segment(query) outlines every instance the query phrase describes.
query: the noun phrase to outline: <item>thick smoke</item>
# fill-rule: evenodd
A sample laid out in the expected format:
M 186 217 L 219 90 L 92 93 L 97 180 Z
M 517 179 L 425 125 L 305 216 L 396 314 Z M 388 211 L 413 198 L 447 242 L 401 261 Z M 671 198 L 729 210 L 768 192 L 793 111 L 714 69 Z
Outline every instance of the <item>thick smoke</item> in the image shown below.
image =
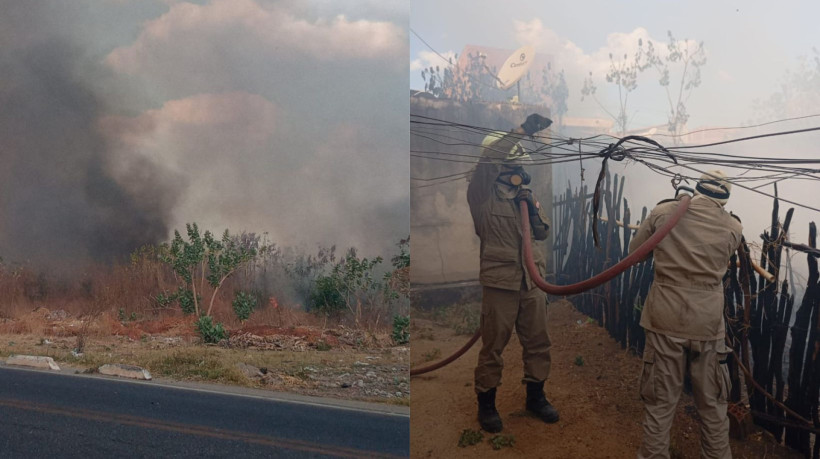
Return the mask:
M 25 29 L 45 25 L 29 2 L 1 2 L 5 19 L 0 19 L 0 67 L 0 158 L 3 162 L 0 202 L 0 254 L 6 262 L 29 263 L 39 268 L 64 270 L 94 262 L 112 262 L 145 244 L 159 242 L 167 238 L 168 228 L 165 222 L 172 204 L 167 179 L 156 167 L 145 162 L 133 161 L 129 166 L 129 180 L 116 179 L 111 173 L 113 159 L 96 127 L 105 104 L 92 88 L 94 79 L 106 70 L 84 55 L 63 36 L 27 38 Z

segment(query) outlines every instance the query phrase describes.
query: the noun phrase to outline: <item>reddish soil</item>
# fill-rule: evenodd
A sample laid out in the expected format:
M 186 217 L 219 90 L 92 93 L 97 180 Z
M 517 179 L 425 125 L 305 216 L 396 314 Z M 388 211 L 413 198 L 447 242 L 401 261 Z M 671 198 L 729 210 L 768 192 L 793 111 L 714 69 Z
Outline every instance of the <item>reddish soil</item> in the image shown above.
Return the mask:
M 476 418 L 476 402 L 473 386 L 473 370 L 477 359 L 478 345 L 450 365 L 434 372 L 411 378 L 411 458 L 472 457 L 635 458 L 641 440 L 643 409 L 637 390 L 642 360 L 620 348 L 604 329 L 590 322 L 566 300 L 550 304 L 550 333 L 553 344 L 551 374 L 546 387 L 547 396 L 560 412 L 561 421 L 549 426 L 524 411 L 525 387 L 518 382 L 522 374 L 521 349 L 517 337 L 513 337 L 504 353 L 505 365 L 503 384 L 498 391 L 497 406 L 504 423 L 503 435 L 512 435 L 515 444 L 494 450 L 489 440 L 492 435 L 485 432 L 481 442 L 472 446 L 458 447 L 459 439 L 465 429 L 480 430 Z M 411 347 L 412 367 L 425 363 L 426 357 L 440 353 L 439 359 L 450 355 L 470 338 L 422 319 L 414 318 L 416 332 Z M 672 458 L 699 458 L 699 429 L 691 396 L 684 395 L 679 404 L 671 436 Z M 746 441 L 731 440 L 734 458 L 803 457 L 773 442 L 768 434 L 756 430 Z

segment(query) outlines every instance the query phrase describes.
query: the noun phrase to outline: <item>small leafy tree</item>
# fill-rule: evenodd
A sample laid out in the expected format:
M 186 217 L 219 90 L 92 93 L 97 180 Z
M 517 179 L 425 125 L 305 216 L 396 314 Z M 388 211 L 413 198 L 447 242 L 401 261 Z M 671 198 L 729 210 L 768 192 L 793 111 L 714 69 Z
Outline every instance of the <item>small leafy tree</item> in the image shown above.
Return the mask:
M 650 65 L 643 47 L 643 40 L 639 38 L 638 43 L 638 48 L 631 58 L 626 52 L 621 59 L 609 53 L 610 67 L 605 77 L 607 82 L 615 85 L 618 90 L 618 109 L 617 114 L 607 109 L 596 97 L 597 87 L 592 77 L 592 72 L 586 77 L 581 92 L 583 101 L 585 97 L 590 97 L 613 119 L 621 134 L 626 132 L 630 119 L 627 110 L 629 96 L 637 87 L 638 75 Z
M 521 102 L 542 104 L 549 107 L 551 117 L 555 120 L 557 126 L 563 126 L 563 118 L 568 110 L 567 102 L 569 97 L 569 90 L 566 81 L 563 68 L 560 72 L 555 72 L 552 67 L 552 63 L 548 63 L 542 68 L 540 81 L 536 81 L 531 72 L 528 72 L 521 82 Z
M 439 66 L 424 68 L 421 73 L 425 83 L 425 90 L 439 98 L 446 98 L 464 102 L 473 101 L 504 100 L 504 92 L 496 87 L 497 76 L 497 70 L 486 65 L 486 55 L 479 53 L 470 53 L 464 67 L 454 63 L 453 58 L 448 59 L 449 65 L 443 69 Z M 459 61 L 456 54 L 455 61 Z
M 228 230 L 225 230 L 221 242 L 211 238 L 206 230 L 205 237 L 207 252 L 207 259 L 208 273 L 206 277 L 209 284 L 213 289 L 206 315 L 210 316 L 217 293 L 219 289 L 228 277 L 232 275 L 239 267 L 255 258 L 257 254 L 257 249 L 241 244 L 241 241 L 231 238 Z
M 753 101 L 756 118 L 753 122 L 760 122 L 812 114 L 816 113 L 817 107 L 820 103 L 820 51 L 813 47 L 811 56 L 803 56 L 799 57 L 796 65 L 786 70 L 776 91 L 763 100 L 758 99 Z
M 313 308 L 320 313 L 328 316 L 332 316 L 346 309 L 346 304 L 341 292 L 342 288 L 337 285 L 338 280 L 335 276 L 323 275 L 317 278 L 315 284 L 315 289 L 310 293 L 309 301 Z
M 686 104 L 694 89 L 701 85 L 701 67 L 706 64 L 706 53 L 703 42 L 695 43 L 686 40 L 680 41 L 675 39 L 671 31 L 668 31 L 667 55 L 662 56 L 656 51 L 653 43 L 649 40 L 647 50 L 647 60 L 658 71 L 659 83 L 665 90 L 670 110 L 668 116 L 668 131 L 673 134 L 679 134 L 689 118 Z M 676 85 L 671 83 L 672 73 L 678 74 L 679 78 Z
M 328 315 L 334 314 L 344 310 L 350 312 L 356 326 L 360 327 L 365 310 L 372 310 L 385 302 L 383 296 L 384 286 L 376 276 L 377 267 L 384 261 L 380 256 L 371 259 L 358 257 L 355 249 L 351 247 L 345 257 L 335 264 L 329 273 L 318 276 L 316 280 L 315 289 L 311 296 L 311 302 L 314 308 Z
M 566 81 L 563 68 L 557 75 L 551 68 L 551 64 L 548 63 L 542 74 L 542 83 L 540 91 L 544 99 L 550 101 L 550 113 L 554 115 L 557 121 L 558 126 L 563 126 L 563 119 L 568 110 L 567 101 L 569 97 L 569 90 Z
M 333 268 L 331 275 L 335 280 L 337 287 L 347 309 L 352 313 L 356 326 L 360 326 L 363 313 L 366 303 L 371 303 L 373 293 L 380 291 L 382 286 L 374 276 L 374 269 L 383 261 L 382 257 L 376 257 L 372 259 L 364 258 L 358 258 L 355 249 L 351 248 L 345 258 Z
M 169 265 L 182 283 L 174 294 L 161 293 L 157 297 L 158 302 L 167 304 L 176 300 L 185 314 L 193 313 L 197 315 L 211 316 L 213 305 L 220 288 L 229 277 L 240 267 L 254 259 L 260 249 L 248 244 L 243 244 L 241 239 L 232 237 L 226 229 L 220 241 L 216 239 L 208 230 L 201 234 L 196 223 L 186 225 L 187 241 L 177 230 L 170 245 L 164 245 L 159 258 Z M 202 296 L 208 286 L 212 290 L 207 309 L 203 311 Z

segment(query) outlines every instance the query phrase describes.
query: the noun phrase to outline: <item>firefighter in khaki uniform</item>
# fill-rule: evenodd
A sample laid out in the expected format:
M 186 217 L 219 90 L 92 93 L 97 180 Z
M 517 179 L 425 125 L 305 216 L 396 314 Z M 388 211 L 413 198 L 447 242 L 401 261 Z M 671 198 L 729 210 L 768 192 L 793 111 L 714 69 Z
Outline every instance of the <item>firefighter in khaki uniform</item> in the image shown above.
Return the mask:
M 723 172 L 716 170 L 701 175 L 688 210 L 673 229 L 654 250 L 654 279 L 644 304 L 640 323 L 646 334 L 640 394 L 645 406 L 644 432 L 638 458 L 669 458 L 669 433 L 683 384 L 686 367 L 690 370 L 695 402 L 701 421 L 701 458 L 730 458 L 729 425 L 727 414 L 727 397 L 731 388 L 726 360 L 731 350 L 725 345 L 723 277 L 732 254 L 740 244 L 742 227 L 738 219 L 723 209 L 730 195 L 731 186 Z M 641 224 L 629 247 L 632 252 L 652 235 L 654 231 L 663 225 L 678 205 L 676 200 L 660 202 Z
M 534 113 L 521 126 L 508 133 L 496 132 L 489 135 L 483 140 L 481 157 L 468 186 L 467 197 L 476 232 L 480 239 L 480 280 L 483 290 L 481 324 L 482 346 L 475 372 L 475 389 L 478 400 L 478 420 L 483 430 L 494 433 L 503 430 L 502 421 L 495 406 L 496 388 L 500 384 L 503 365 L 502 353 L 515 326 L 523 349 L 524 375 L 523 381 L 527 384 L 526 408 L 546 422 L 558 422 L 558 413 L 544 396 L 543 387 L 550 370 L 550 341 L 547 331 L 546 295 L 527 277 L 524 265 L 520 215 L 518 204 L 522 198 L 529 204 L 533 240 L 533 257 L 542 277 L 546 274 L 545 243 L 549 222 L 527 185 L 531 179 L 522 166 L 529 158 L 519 142 L 526 135 L 530 136 L 546 128 L 553 122 Z

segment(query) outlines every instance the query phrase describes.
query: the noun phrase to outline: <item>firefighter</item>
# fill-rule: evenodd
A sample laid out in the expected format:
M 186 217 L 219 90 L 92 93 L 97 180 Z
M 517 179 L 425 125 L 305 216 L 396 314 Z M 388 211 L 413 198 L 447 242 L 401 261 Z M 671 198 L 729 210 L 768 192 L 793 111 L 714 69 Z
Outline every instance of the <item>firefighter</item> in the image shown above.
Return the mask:
M 731 386 L 726 358 L 731 351 L 725 344 L 723 279 L 730 257 L 740 244 L 743 229 L 738 218 L 723 209 L 730 196 L 731 185 L 722 171 L 714 170 L 703 174 L 698 182 L 689 208 L 669 234 L 654 248 L 654 279 L 644 304 L 640 324 L 645 330 L 646 338 L 640 387 L 640 395 L 645 407 L 642 444 L 638 453 L 638 458 L 669 458 L 669 433 L 682 388 L 687 367 L 690 371 L 695 402 L 701 421 L 701 458 L 731 458 L 727 401 Z M 678 205 L 677 200 L 671 199 L 659 203 L 641 224 L 629 246 L 631 253 L 664 224 Z
M 507 133 L 495 132 L 487 136 L 482 143 L 481 157 L 468 186 L 467 197 L 476 233 L 480 239 L 480 282 L 483 288 L 481 319 L 482 346 L 475 371 L 475 389 L 478 401 L 478 419 L 482 429 L 493 433 L 502 431 L 502 421 L 495 406 L 496 390 L 501 381 L 503 364 L 502 353 L 515 326 L 523 351 L 524 373 L 523 382 L 527 387 L 526 408 L 544 421 L 552 424 L 559 419 L 558 412 L 545 397 L 543 388 L 550 371 L 550 340 L 547 330 L 547 309 L 546 294 L 537 288 L 527 275 L 524 263 L 519 202 L 525 199 L 529 206 L 533 240 L 533 257 L 542 277 L 546 274 L 545 238 L 550 224 L 528 185 L 531 179 L 522 166 L 530 160 L 519 141 L 548 127 L 553 121 L 532 113 L 521 126 Z

